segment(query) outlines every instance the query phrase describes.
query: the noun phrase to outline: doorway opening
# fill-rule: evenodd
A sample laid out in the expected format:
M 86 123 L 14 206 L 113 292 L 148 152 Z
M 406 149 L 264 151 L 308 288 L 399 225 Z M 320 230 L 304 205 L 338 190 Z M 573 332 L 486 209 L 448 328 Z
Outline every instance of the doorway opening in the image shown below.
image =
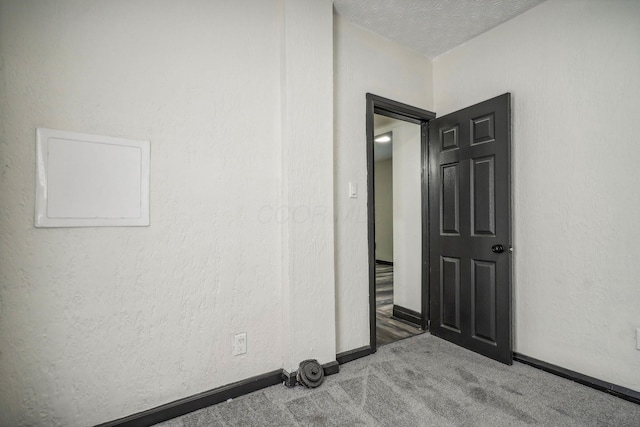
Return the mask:
M 374 187 L 376 287 L 376 333 L 377 347 L 422 333 L 420 321 L 421 279 L 421 222 L 420 125 L 377 114 L 374 114 Z
M 369 254 L 370 320 L 371 351 L 375 352 L 378 346 L 421 333 L 428 329 L 428 265 L 425 265 L 423 253 L 428 253 L 428 216 L 426 212 L 428 184 L 427 151 L 428 121 L 436 117 L 434 113 L 367 93 L 367 138 Z

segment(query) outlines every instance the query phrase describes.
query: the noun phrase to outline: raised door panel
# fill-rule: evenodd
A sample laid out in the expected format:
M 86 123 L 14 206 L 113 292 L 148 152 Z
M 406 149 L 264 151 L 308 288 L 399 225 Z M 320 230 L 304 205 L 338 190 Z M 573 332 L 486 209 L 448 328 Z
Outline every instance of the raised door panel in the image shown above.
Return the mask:
M 459 127 L 460 126 L 457 125 L 447 128 L 440 129 L 441 141 L 442 141 L 441 150 L 446 151 L 455 149 L 459 148 Z
M 441 191 L 442 198 L 441 203 L 441 234 L 455 235 L 459 234 L 460 214 L 459 191 L 460 193 L 460 177 L 459 164 L 455 163 L 442 166 L 441 179 L 442 186 Z
M 480 236 L 495 236 L 495 156 L 491 156 L 471 160 L 471 213 L 473 235 Z
M 496 345 L 497 335 L 496 320 L 497 316 L 496 311 L 496 262 L 486 261 L 472 260 L 471 288 L 472 296 L 471 301 L 472 337 L 492 345 Z
M 460 332 L 460 259 L 449 257 L 441 257 L 440 272 L 441 305 L 440 309 L 441 317 L 440 325 L 456 332 Z
M 494 141 L 495 137 L 495 125 L 494 114 L 492 113 L 475 118 L 471 120 L 470 128 L 471 130 L 471 145 L 475 145 Z

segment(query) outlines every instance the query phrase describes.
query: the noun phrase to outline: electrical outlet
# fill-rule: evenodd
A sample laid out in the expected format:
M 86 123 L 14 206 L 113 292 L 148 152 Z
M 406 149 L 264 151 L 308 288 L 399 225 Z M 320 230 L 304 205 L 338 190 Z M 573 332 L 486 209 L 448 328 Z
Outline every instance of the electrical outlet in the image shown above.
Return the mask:
M 236 334 L 233 338 L 232 345 L 232 352 L 234 356 L 245 354 L 247 351 L 247 333 Z

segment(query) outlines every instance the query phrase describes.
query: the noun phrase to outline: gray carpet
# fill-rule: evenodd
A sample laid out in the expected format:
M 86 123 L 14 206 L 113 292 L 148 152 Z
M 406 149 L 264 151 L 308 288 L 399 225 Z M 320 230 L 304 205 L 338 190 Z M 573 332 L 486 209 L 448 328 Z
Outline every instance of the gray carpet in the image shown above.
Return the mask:
M 528 425 L 561 426 L 640 426 L 640 406 L 576 383 L 516 362 L 510 368 L 425 333 L 421 335 L 387 345 L 373 355 L 342 365 L 340 373 L 326 378 L 325 384 L 311 391 L 300 386 L 291 389 L 278 385 L 159 424 L 166 427 L 219 426 L 501 426 Z

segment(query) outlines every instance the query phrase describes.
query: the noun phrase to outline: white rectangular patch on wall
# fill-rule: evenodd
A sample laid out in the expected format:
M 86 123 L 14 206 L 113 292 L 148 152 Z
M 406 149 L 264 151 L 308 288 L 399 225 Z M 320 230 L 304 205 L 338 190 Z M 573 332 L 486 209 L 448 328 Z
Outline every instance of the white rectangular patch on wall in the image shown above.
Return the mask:
M 149 226 L 149 175 L 150 145 L 149 141 L 141 141 L 41 128 L 37 128 L 37 165 L 36 190 L 35 227 L 137 226 Z

